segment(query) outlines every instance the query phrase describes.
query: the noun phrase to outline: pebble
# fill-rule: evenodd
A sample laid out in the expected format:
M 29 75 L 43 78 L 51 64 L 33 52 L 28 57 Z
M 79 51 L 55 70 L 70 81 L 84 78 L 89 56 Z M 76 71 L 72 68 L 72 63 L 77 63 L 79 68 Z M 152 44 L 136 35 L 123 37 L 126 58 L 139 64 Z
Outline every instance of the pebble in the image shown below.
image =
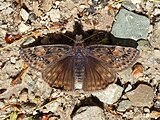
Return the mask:
M 20 32 L 22 33 L 27 31 L 31 28 L 30 27 L 26 25 L 22 22 L 21 23 L 18 27 L 19 31 Z
M 160 9 L 159 8 L 155 8 L 153 12 L 153 13 L 155 16 L 159 14 L 160 13 Z
M 160 31 L 160 22 L 156 23 L 156 25 L 154 26 L 154 30 L 150 40 L 150 44 L 155 48 L 159 48 L 160 50 L 160 33 L 159 35 Z
M 136 14 L 125 9 L 121 9 L 116 17 L 116 21 L 113 25 L 111 33 L 116 37 L 121 38 L 128 38 L 136 40 L 141 39 L 147 39 L 149 28 L 150 22 L 148 18 L 144 16 Z
M 158 109 L 160 109 L 160 99 L 158 100 L 154 103 L 154 107 Z
M 136 89 L 131 91 L 127 93 L 126 94 L 129 99 L 130 100 L 132 105 L 135 106 L 141 107 L 142 106 L 151 107 L 153 104 L 154 93 L 152 88 L 149 86 L 144 84 L 140 84 Z
M 35 42 L 35 38 L 31 37 L 30 37 L 26 39 L 25 40 L 23 44 L 25 46 L 26 46 Z
M 129 83 L 125 90 L 125 92 L 127 92 L 132 89 L 132 85 L 130 84 Z
M 103 111 L 100 107 L 94 106 L 87 106 L 79 108 L 75 114 L 75 116 L 73 116 L 73 120 L 105 120 L 105 115 Z
M 160 58 L 160 50 L 155 49 L 154 51 L 154 55 L 156 58 Z
M 126 8 L 131 11 L 135 10 L 136 8 L 136 6 L 130 1 L 124 1 L 123 3 L 122 1 L 122 6 Z
M 113 104 L 114 103 L 121 97 L 123 89 L 122 87 L 116 84 L 110 84 L 107 88 L 101 91 L 93 92 L 92 95 L 97 96 L 95 97 L 99 98 L 99 100 L 105 103 L 109 104 Z
M 132 0 L 130 1 L 134 4 L 138 4 L 139 2 L 139 4 L 143 1 L 141 0 Z
M 150 113 L 150 109 L 146 107 L 144 109 L 145 114 L 146 113 Z
M 11 6 L 11 3 L 7 2 L 0 2 L 0 10 L 6 9 L 7 7 Z
M 124 112 L 132 106 L 130 101 L 128 100 L 124 100 L 120 102 L 118 107 L 117 110 L 121 112 Z
M 6 8 L 8 9 L 3 10 L 3 13 L 6 15 L 12 14 L 11 13 L 15 10 L 10 7 Z
M 60 11 L 57 9 L 51 9 L 51 11 L 49 13 L 50 18 L 52 22 L 58 22 L 61 16 L 60 15 Z
M 26 21 L 27 21 L 29 17 L 29 13 L 24 9 L 22 8 L 20 12 L 20 14 L 23 20 Z
M 52 101 L 48 103 L 43 107 L 46 108 L 41 110 L 45 113 L 51 112 L 55 113 L 58 109 L 59 108 L 61 103 L 60 103 L 56 101 Z
M 10 60 L 11 63 L 14 64 L 16 63 L 16 57 L 11 57 Z
M 28 91 L 26 91 L 22 90 L 19 96 L 19 100 L 23 102 L 27 102 L 28 98 Z

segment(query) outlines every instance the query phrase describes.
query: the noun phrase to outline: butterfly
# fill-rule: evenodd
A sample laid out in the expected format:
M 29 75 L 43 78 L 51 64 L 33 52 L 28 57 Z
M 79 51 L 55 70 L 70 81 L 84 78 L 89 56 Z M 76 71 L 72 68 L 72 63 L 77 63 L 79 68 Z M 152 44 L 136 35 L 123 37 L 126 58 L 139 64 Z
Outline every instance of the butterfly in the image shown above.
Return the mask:
M 103 89 L 107 87 L 110 83 L 114 82 L 117 78 L 117 72 L 118 72 L 127 68 L 133 64 L 137 59 L 139 56 L 139 50 L 135 48 L 112 45 L 100 45 L 98 44 L 86 46 L 83 45 L 83 42 L 79 41 L 78 41 L 72 46 L 64 44 L 44 45 L 32 47 L 25 48 L 20 51 L 20 54 L 22 58 L 30 67 L 34 68 L 42 73 L 42 77 L 51 87 L 60 88 L 66 90 L 74 90 L 81 89 L 85 91 L 91 91 Z

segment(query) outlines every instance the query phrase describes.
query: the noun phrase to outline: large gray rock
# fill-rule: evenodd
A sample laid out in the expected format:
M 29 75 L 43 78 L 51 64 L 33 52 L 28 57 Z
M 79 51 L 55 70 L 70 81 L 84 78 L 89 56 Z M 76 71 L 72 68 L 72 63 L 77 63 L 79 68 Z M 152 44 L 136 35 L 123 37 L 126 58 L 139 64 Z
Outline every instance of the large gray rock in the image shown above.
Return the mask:
M 140 106 L 138 107 L 143 106 L 151 107 L 153 104 L 154 93 L 153 89 L 149 86 L 144 84 L 140 84 L 136 89 L 131 91 L 131 92 L 126 93 L 127 96 L 131 102 L 132 105 L 135 106 Z
M 97 97 L 98 99 L 99 97 L 99 100 L 107 104 L 112 104 L 116 102 L 121 97 L 123 89 L 122 87 L 116 84 L 111 84 L 105 89 L 100 91 L 94 92 L 91 94 Z
M 118 14 L 117 14 L 115 23 L 114 24 L 111 32 L 115 37 L 122 38 L 128 38 L 136 40 L 141 39 L 147 39 L 147 37 L 148 35 L 150 22 L 148 18 L 144 16 L 136 14 L 132 12 L 128 11 L 124 9 L 121 9 Z

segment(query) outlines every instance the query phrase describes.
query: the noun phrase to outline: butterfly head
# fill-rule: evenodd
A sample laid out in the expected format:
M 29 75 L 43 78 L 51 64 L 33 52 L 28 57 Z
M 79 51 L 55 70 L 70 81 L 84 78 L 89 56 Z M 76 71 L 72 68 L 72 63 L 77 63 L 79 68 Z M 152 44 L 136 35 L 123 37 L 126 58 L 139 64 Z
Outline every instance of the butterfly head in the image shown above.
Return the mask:
M 84 37 L 81 35 L 76 35 L 75 40 L 74 41 L 76 45 L 79 44 L 83 44 L 84 40 L 82 38 Z

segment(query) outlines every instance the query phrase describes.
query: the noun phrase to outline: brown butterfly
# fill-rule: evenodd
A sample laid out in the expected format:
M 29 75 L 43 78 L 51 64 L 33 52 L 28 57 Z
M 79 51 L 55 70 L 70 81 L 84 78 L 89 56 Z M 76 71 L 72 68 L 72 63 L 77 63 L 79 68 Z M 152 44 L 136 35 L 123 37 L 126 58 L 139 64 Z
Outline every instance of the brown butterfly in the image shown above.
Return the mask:
M 45 45 L 33 47 L 25 48 L 20 51 L 20 54 L 23 59 L 29 66 L 38 70 L 42 72 L 42 76 L 45 81 L 52 87 L 55 87 L 62 88 L 65 90 L 69 90 L 82 89 L 86 91 L 98 90 L 104 88 L 109 84 L 115 81 L 116 79 L 116 74 L 117 72 L 129 67 L 131 65 L 135 62 L 139 55 L 139 51 L 135 48 L 109 45 L 91 45 L 84 47 L 83 42 L 81 41 L 76 41 L 74 46 L 65 45 L 63 44 L 49 45 Z

